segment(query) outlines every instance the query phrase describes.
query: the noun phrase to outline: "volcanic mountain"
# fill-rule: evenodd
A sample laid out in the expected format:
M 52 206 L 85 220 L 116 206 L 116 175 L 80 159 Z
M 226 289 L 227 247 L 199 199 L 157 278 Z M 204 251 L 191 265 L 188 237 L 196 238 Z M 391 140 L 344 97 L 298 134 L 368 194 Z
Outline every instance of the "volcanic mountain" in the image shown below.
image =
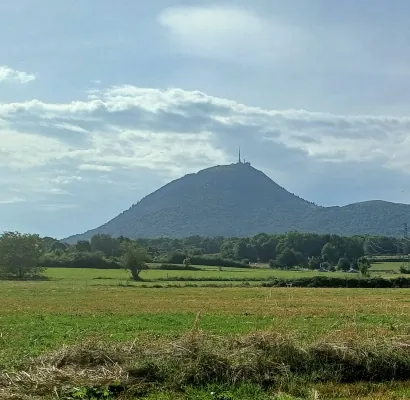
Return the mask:
M 247 162 L 208 168 L 172 181 L 144 198 L 133 206 L 105 224 L 88 232 L 65 239 L 68 243 L 91 238 L 94 234 L 101 233 L 132 238 L 145 237 L 186 237 L 191 235 L 237 237 L 254 235 L 262 232 L 271 233 L 282 233 L 294 230 L 304 232 L 331 233 L 343 235 L 364 234 L 376 234 L 392 236 L 400 235 L 403 221 L 410 221 L 410 205 L 392 203 L 378 200 L 356 203 L 341 207 L 321 207 L 296 196 L 278 185 L 262 172 L 254 168 Z

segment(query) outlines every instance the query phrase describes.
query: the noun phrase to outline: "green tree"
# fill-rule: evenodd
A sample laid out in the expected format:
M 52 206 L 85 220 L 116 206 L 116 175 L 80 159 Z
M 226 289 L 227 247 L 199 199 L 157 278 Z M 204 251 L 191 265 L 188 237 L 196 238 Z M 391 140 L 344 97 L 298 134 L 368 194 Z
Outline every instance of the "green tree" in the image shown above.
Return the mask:
M 0 275 L 7 277 L 13 277 L 21 279 L 30 276 L 37 276 L 44 270 L 39 265 L 39 261 L 43 251 L 43 243 L 39 235 L 25 234 L 21 234 L 17 232 L 5 232 L 0 237 Z
M 338 270 L 345 271 L 349 271 L 349 270 L 351 266 L 349 260 L 346 258 L 340 258 L 338 261 Z
M 123 251 L 122 262 L 123 268 L 130 271 L 133 278 L 135 281 L 141 280 L 140 275 L 142 270 L 148 269 L 147 262 L 148 258 L 148 254 L 146 250 L 142 247 L 132 242 L 124 242 L 122 246 L 123 246 Z
M 183 261 L 183 265 L 188 268 L 191 266 L 191 261 L 190 257 L 186 257 Z
M 265 242 L 260 245 L 258 252 L 258 256 L 261 262 L 265 262 L 271 259 L 275 259 L 276 257 L 276 249 L 277 243 L 275 238 L 273 237 L 269 237 L 269 239 Z
M 104 234 L 95 234 L 91 239 L 91 247 L 92 251 L 99 251 L 103 252 L 106 257 L 117 257 L 121 255 L 121 244 L 122 244 L 118 238 L 111 237 L 110 235 Z
M 308 265 L 308 258 L 303 254 L 299 251 L 295 251 L 293 250 L 296 261 L 296 264 L 300 267 L 307 267 Z
M 81 252 L 91 252 L 91 245 L 89 241 L 85 240 L 81 240 L 77 242 L 75 246 L 76 251 Z
M 365 276 L 369 276 L 369 269 L 371 266 L 371 265 L 367 258 L 363 256 L 357 260 L 357 265 L 361 275 Z
M 330 243 L 326 243 L 323 247 L 321 251 L 321 253 L 323 260 L 329 262 L 330 264 L 334 264 L 337 262 L 339 257 L 337 249 L 334 245 Z
M 312 270 L 316 270 L 320 268 L 321 260 L 321 258 L 319 257 L 309 257 L 308 262 L 308 268 Z
M 62 252 L 66 251 L 69 247 L 69 246 L 67 243 L 58 241 L 59 240 L 56 240 L 50 244 L 50 251 L 58 251 Z
M 296 265 L 298 261 L 294 251 L 293 250 L 289 248 L 285 248 L 279 255 L 277 258 L 277 262 L 280 267 L 286 268 L 290 268 Z
M 49 237 L 43 237 L 42 239 L 44 252 L 50 252 L 52 250 L 51 247 L 56 240 L 55 238 Z

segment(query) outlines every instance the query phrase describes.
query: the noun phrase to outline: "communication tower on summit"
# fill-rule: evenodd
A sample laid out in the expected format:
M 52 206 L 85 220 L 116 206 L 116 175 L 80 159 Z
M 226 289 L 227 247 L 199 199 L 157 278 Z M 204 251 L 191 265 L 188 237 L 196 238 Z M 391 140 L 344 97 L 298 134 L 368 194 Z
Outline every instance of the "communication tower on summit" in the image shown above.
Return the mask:
M 249 163 L 251 162 L 247 162 L 244 158 L 242 163 L 241 154 L 241 150 L 239 145 L 238 158 L 238 164 L 242 164 L 248 166 L 252 165 Z

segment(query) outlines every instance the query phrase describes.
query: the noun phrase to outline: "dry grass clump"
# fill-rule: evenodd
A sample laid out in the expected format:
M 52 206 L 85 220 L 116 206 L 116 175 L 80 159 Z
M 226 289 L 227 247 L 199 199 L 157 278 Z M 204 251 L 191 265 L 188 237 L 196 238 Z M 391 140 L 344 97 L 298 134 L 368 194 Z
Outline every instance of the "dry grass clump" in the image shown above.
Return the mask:
M 203 386 L 216 383 L 235 386 L 246 382 L 280 390 L 289 390 L 296 382 L 300 389 L 306 383 L 331 382 L 375 382 L 408 380 L 410 375 L 410 338 L 367 340 L 354 340 L 337 343 L 321 341 L 307 346 L 301 346 L 293 338 L 273 333 L 259 332 L 244 336 L 223 337 L 208 335 L 196 329 L 172 342 L 158 342 L 109 345 L 98 340 L 90 341 L 71 347 L 65 347 L 31 361 L 24 370 L 0 373 L 0 397 L 7 398 L 44 398 L 53 396 L 63 398 L 74 387 L 107 387 L 114 382 L 120 382 L 124 391 L 131 393 L 146 393 L 155 388 L 181 390 L 188 385 Z

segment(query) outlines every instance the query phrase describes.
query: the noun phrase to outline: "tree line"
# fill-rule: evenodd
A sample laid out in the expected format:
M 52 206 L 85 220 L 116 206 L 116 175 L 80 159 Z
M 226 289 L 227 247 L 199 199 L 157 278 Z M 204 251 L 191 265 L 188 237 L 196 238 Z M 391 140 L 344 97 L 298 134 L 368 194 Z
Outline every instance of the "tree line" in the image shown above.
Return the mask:
M 115 237 L 104 234 L 96 234 L 89 241 L 81 240 L 73 244 L 69 244 L 51 237 L 43 237 L 15 232 L 5 232 L 0 237 L 0 274 L 21 277 L 28 274 L 35 275 L 41 273 L 42 269 L 49 267 L 108 268 L 121 268 L 132 265 L 129 260 L 133 257 L 144 263 L 151 262 L 165 262 L 177 264 L 186 263 L 232 267 L 249 267 L 249 263 L 267 263 L 274 268 L 289 268 L 297 265 L 313 269 L 332 266 L 337 266 L 344 270 L 357 265 L 357 261 L 367 257 L 400 255 L 408 253 L 407 240 L 403 238 L 364 235 L 344 236 L 295 232 L 273 235 L 262 233 L 252 237 L 242 238 L 207 237 L 193 236 L 181 239 L 169 238 L 145 238 L 133 240 L 123 236 Z

